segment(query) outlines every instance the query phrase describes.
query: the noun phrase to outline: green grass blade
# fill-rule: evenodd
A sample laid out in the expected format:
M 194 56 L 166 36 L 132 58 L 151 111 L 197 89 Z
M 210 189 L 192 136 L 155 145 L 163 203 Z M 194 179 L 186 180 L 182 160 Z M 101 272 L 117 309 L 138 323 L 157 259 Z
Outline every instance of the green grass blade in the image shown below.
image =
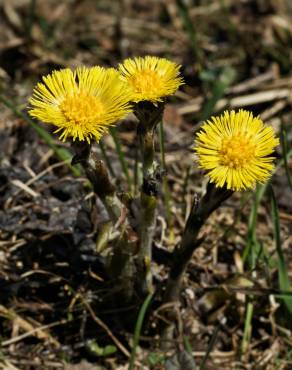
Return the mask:
M 271 186 L 270 189 L 271 202 L 272 214 L 272 218 L 273 222 L 274 230 L 275 245 L 278 258 L 278 267 L 279 289 L 289 291 L 291 287 L 290 285 L 287 268 L 284 255 L 282 248 L 281 238 L 280 233 L 280 225 L 278 207 L 275 195 Z M 292 298 L 282 298 L 289 313 L 292 315 Z
M 130 359 L 129 364 L 128 370 L 133 370 L 134 368 L 136 353 L 137 348 L 139 341 L 142 327 L 146 312 L 150 304 L 153 294 L 154 293 L 150 293 L 146 298 L 139 312 L 138 317 L 135 328 L 133 346 Z
M 256 268 L 257 259 L 260 253 L 261 247 L 257 240 L 256 232 L 257 220 L 258 208 L 261 200 L 264 194 L 265 188 L 262 186 L 257 186 L 256 191 L 254 197 L 254 202 L 251 209 L 249 217 L 248 225 L 247 244 L 244 250 L 242 259 L 245 263 L 248 259 L 248 265 L 250 270 L 252 271 Z M 241 346 L 241 352 L 245 353 L 248 347 L 251 338 L 252 326 L 252 320 L 254 308 L 254 304 L 250 301 L 247 303 L 245 319 L 243 336 Z
M 218 101 L 218 100 L 222 98 L 226 90 L 232 83 L 235 79 L 236 73 L 235 75 L 235 70 L 231 67 L 225 67 L 222 71 L 222 72 L 218 79 L 215 80 L 212 90 L 212 94 L 210 99 L 207 101 L 202 110 L 202 114 L 200 118 L 201 122 L 209 118 L 213 114 L 215 106 Z
M 192 346 L 188 337 L 189 336 L 183 335 L 183 339 L 184 347 L 187 353 L 190 353 L 188 354 L 192 355 Z
M 139 177 L 139 168 L 138 170 L 139 164 L 139 159 L 138 150 L 139 149 L 135 148 L 135 154 L 134 171 L 134 188 L 133 192 L 135 196 L 137 194 Z
M 285 169 L 288 181 L 288 183 L 291 189 L 292 189 L 292 176 L 289 169 L 288 160 L 288 147 L 287 132 L 285 127 L 283 123 L 281 125 L 281 129 L 280 133 L 282 149 L 283 159 Z
M 26 34 L 29 41 L 31 38 L 32 29 L 35 18 L 36 10 L 36 0 L 30 0 L 27 19 L 26 24 Z
M 139 190 L 143 182 L 143 177 L 142 164 L 140 160 L 139 146 L 136 146 L 135 150 L 135 154 L 134 173 L 134 189 L 133 193 L 134 197 L 138 196 L 139 194 Z
M 162 185 L 164 203 L 165 203 L 167 219 L 169 225 L 173 224 L 172 223 L 171 206 L 171 196 L 169 186 L 168 187 L 168 182 L 166 176 L 163 176 Z M 163 125 L 163 121 L 160 121 L 159 124 L 158 128 L 159 134 L 159 142 L 160 146 L 161 160 L 162 170 L 166 170 L 165 153 L 165 147 L 164 145 L 165 141 Z
M 115 127 L 111 127 L 109 131 L 113 139 L 120 163 L 125 176 L 128 184 L 128 191 L 131 192 L 132 192 L 133 188 L 133 182 L 131 177 L 129 171 L 126 159 L 121 146 L 121 143 L 118 136 L 117 131 Z
M 247 245 L 243 253 L 242 259 L 245 262 L 249 256 L 250 258 L 249 264 L 251 269 L 254 269 L 256 262 L 256 250 L 258 250 L 258 243 L 256 237 L 256 230 L 258 207 L 270 183 L 268 182 L 264 185 L 258 185 L 256 190 L 255 199 L 250 213 L 248 227 L 248 236 Z M 272 214 L 274 225 L 275 240 L 279 263 L 279 278 L 280 288 L 283 290 L 288 290 L 290 286 L 288 278 L 287 270 L 281 246 L 279 218 L 277 205 L 274 193 L 272 193 Z M 247 307 L 242 345 L 242 353 L 247 349 L 250 338 L 253 310 L 253 303 L 249 301 Z M 282 295 L 279 298 L 283 299 L 289 312 L 291 312 L 292 298 Z M 278 162 L 275 171 L 284 164 L 284 158 Z M 286 152 L 286 158 L 290 158 L 292 155 L 292 150 Z
M 176 6 L 177 4 L 178 11 L 183 23 L 183 25 L 187 33 L 189 38 L 192 51 L 194 58 L 200 69 L 201 65 L 202 58 L 201 51 L 198 45 L 197 38 L 197 34 L 195 29 L 193 23 L 192 19 L 190 18 L 189 9 L 188 7 L 183 0 L 176 0 Z
M 259 203 L 263 197 L 266 192 L 268 187 L 269 187 L 270 183 L 270 180 L 263 185 L 258 185 L 259 191 L 258 198 L 259 196 L 258 203 Z M 283 164 L 284 166 L 284 158 L 280 160 L 279 160 L 274 170 L 274 173 L 277 172 L 278 168 L 280 168 Z M 291 149 L 287 152 L 286 157 L 288 159 L 292 157 L 292 149 Z M 254 205 L 255 207 L 255 204 Z M 258 208 L 258 205 L 257 206 Z
M 289 291 L 279 290 L 280 291 L 276 294 L 272 294 L 277 298 L 282 299 L 289 298 L 287 299 L 292 299 L 292 292 L 291 287 Z
M 71 166 L 72 154 L 67 149 L 57 146 L 52 136 L 44 129 L 39 125 L 33 121 L 30 117 L 21 111 L 16 108 L 14 103 L 0 95 L 0 101 L 18 117 L 22 119 L 30 125 L 34 129 L 41 139 L 43 139 L 48 146 L 53 150 L 56 155 L 61 161 L 65 161 L 68 165 L 74 176 L 80 176 L 81 171 L 79 166 Z
M 243 337 L 241 345 L 241 353 L 244 354 L 247 350 L 250 342 L 252 331 L 252 320 L 253 316 L 254 306 L 252 302 L 248 302 L 246 312 L 246 314 L 244 326 L 244 330 Z
M 186 201 L 187 190 L 190 178 L 191 169 L 191 165 L 189 165 L 186 170 L 186 172 L 184 178 L 182 189 L 182 197 L 181 201 L 183 205 L 182 212 L 183 215 L 185 220 L 186 220 L 188 215 L 187 214 L 187 199 Z
M 213 348 L 216 342 L 217 337 L 220 329 L 221 327 L 221 323 L 219 323 L 215 329 L 211 338 L 210 342 L 209 342 L 207 350 L 202 360 L 200 365 L 199 370 L 203 370 L 205 367 L 206 363 Z
M 165 140 L 164 133 L 163 125 L 163 121 L 160 121 L 159 124 L 159 142 L 160 146 L 161 160 L 162 168 L 164 169 L 166 168 L 165 157 L 165 148 L 164 144 Z
M 247 244 L 244 250 L 242 259 L 245 263 L 248 257 L 250 259 L 249 264 L 249 265 L 252 270 L 255 266 L 255 259 L 256 253 L 254 253 L 258 246 L 258 243 L 256 237 L 256 229 L 257 221 L 258 209 L 260 202 L 262 199 L 266 189 L 264 186 L 258 185 L 256 189 L 254 201 L 250 212 L 248 224 L 247 243 Z

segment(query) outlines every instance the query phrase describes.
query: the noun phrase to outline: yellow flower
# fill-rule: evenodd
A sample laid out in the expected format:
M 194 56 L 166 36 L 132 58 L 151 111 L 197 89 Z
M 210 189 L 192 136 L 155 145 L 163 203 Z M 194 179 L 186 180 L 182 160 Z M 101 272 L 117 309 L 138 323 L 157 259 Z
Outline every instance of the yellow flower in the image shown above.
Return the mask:
M 141 101 L 149 101 L 153 103 L 162 101 L 164 97 L 174 94 L 179 87 L 179 86 L 183 84 L 183 79 L 179 75 L 180 66 L 166 59 L 151 56 L 139 57 L 132 59 L 126 59 L 123 63 L 118 66 L 123 80 L 129 85 L 133 93 L 132 100 L 137 103 Z
M 199 166 L 207 171 L 207 174 L 217 187 L 221 187 L 225 186 L 230 190 L 238 191 L 254 187 L 257 182 L 262 183 L 266 182 L 270 176 L 274 167 L 272 154 L 275 148 L 279 143 L 279 139 L 275 137 L 274 129 L 270 126 L 265 125 L 259 117 L 253 117 L 252 113 L 244 110 L 240 110 L 236 113 L 235 111 L 227 112 L 218 117 L 212 117 L 210 121 L 205 122 L 197 135 L 195 142 L 195 150 L 198 156 Z
M 102 135 L 108 131 L 108 128 L 131 111 L 129 104 L 131 93 L 127 87 L 120 79 L 120 75 L 117 70 L 98 67 L 89 68 L 81 67 L 74 71 L 69 69 L 65 69 L 58 71 L 54 71 L 49 75 L 43 78 L 43 83 L 38 83 L 33 92 L 32 98 L 30 100 L 31 108 L 29 112 L 31 116 L 44 122 L 54 124 L 57 128 L 54 132 L 61 132 L 60 139 L 64 141 L 69 137 L 82 141 L 86 140 L 89 144 L 94 137 L 98 142 Z

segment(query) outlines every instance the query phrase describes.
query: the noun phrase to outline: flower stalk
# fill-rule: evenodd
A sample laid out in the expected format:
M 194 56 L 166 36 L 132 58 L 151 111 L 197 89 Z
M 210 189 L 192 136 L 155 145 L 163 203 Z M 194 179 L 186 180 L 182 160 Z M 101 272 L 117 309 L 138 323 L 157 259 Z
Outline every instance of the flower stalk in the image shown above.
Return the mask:
M 161 177 L 161 171 L 155 159 L 154 140 L 156 126 L 161 121 L 166 97 L 173 94 L 184 83 L 179 74 L 180 66 L 164 58 L 160 58 L 148 56 L 130 59 L 126 59 L 123 63 L 119 65 L 119 69 L 122 81 L 125 82 L 132 94 L 131 100 L 134 104 L 134 113 L 138 119 L 139 123 L 138 128 L 138 136 L 142 154 L 143 176 L 143 182 L 140 199 L 141 209 L 141 219 L 139 232 L 140 240 L 140 246 L 137 258 L 138 275 L 137 278 L 138 292 L 145 296 L 153 291 L 152 282 L 151 264 L 152 256 L 152 245 L 156 224 L 157 195 L 160 187 Z
M 87 177 L 92 184 L 95 194 L 100 198 L 106 209 L 108 213 L 111 220 L 115 223 L 119 220 L 123 211 L 124 206 L 117 196 L 114 186 L 110 180 L 108 172 L 103 162 L 104 161 L 99 160 L 95 154 L 91 150 L 91 145 L 84 141 L 80 142 L 75 141 L 72 145 L 75 152 L 75 154 L 72 160 L 72 165 L 79 163 L 83 166 Z
M 155 158 L 155 132 L 157 124 L 161 120 L 164 108 L 163 102 L 156 105 L 156 106 L 149 102 L 141 102 L 136 105 L 135 113 L 139 121 L 137 132 L 141 149 L 142 156 L 143 176 L 143 181 L 140 200 L 141 204 L 141 220 L 139 233 L 140 239 L 140 245 L 137 259 L 138 273 L 138 280 L 139 290 L 142 295 L 147 295 L 153 291 L 151 266 L 152 256 L 152 245 L 156 227 L 157 207 L 157 201 L 161 180 L 161 175 L 159 165 Z
M 200 230 L 210 215 L 214 211 L 227 199 L 233 194 L 233 191 L 225 188 L 218 188 L 213 184 L 209 182 L 207 188 L 205 195 L 200 200 L 195 196 L 190 214 L 187 220 L 180 245 L 174 250 L 172 258 L 172 265 L 169 274 L 165 293 L 163 299 L 163 306 L 168 307 L 165 313 L 169 322 L 163 324 L 161 330 L 162 346 L 166 348 L 169 340 L 173 339 L 173 332 L 176 315 L 174 302 L 179 301 L 183 278 L 195 250 L 201 243 L 202 239 L 198 237 Z
M 233 191 L 225 188 L 218 188 L 213 183 L 208 183 L 206 194 L 205 194 L 200 201 L 195 197 L 190 214 L 187 220 L 180 245 L 175 250 L 173 254 L 173 262 L 170 271 L 166 290 L 164 298 L 164 303 L 172 302 L 178 300 L 183 277 L 185 272 L 194 252 L 199 245 L 201 241 L 198 237 L 201 228 L 213 211 L 217 209 L 221 204 L 233 194 Z
M 75 151 L 75 155 L 72 160 L 73 165 L 79 163 L 83 166 L 87 177 L 92 184 L 95 194 L 99 197 L 106 209 L 112 224 L 110 228 L 112 232 L 107 231 L 108 234 L 112 234 L 115 228 L 119 230 L 118 236 L 115 241 L 113 254 L 109 266 L 109 273 L 120 282 L 123 297 L 128 301 L 131 299 L 134 293 L 134 278 L 135 270 L 133 257 L 135 253 L 136 249 L 137 238 L 135 233 L 132 229 L 128 220 L 126 207 L 117 196 L 115 188 L 111 181 L 107 170 L 103 162 L 91 150 L 91 145 L 84 141 L 82 142 L 73 142 L 72 145 Z

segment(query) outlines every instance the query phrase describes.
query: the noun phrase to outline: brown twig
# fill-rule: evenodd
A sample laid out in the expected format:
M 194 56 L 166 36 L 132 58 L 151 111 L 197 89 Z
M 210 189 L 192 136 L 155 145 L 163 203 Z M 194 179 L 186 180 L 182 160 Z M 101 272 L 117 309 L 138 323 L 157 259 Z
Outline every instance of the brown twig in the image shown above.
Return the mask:
M 103 329 L 112 340 L 113 342 L 125 356 L 129 358 L 130 357 L 130 353 L 129 352 L 119 340 L 114 335 L 107 325 L 100 319 L 98 318 L 90 305 L 83 297 L 84 296 L 80 295 L 80 300 L 81 298 L 82 302 L 90 314 L 92 318 L 96 323 L 99 326 Z

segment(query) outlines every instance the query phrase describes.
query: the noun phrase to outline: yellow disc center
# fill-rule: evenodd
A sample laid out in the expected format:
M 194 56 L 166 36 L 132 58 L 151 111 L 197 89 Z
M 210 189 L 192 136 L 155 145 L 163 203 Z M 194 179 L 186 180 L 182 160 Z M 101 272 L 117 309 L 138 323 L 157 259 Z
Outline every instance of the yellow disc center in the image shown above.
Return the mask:
M 60 105 L 59 107 L 62 112 L 68 121 L 72 124 L 77 124 L 81 125 L 88 122 L 92 122 L 99 117 L 104 110 L 103 105 L 97 97 L 89 95 L 90 94 L 82 92 L 78 92 L 73 95 L 67 96 Z
M 155 91 L 161 87 L 161 79 L 158 74 L 154 71 L 149 69 L 150 70 L 143 70 L 136 73 L 132 76 L 131 77 L 129 81 L 130 83 L 134 88 L 136 92 L 141 92 L 139 93 Z
M 222 141 L 222 145 L 220 151 L 219 151 L 221 159 L 221 163 L 222 165 L 237 169 L 246 165 L 246 163 L 253 159 L 255 156 L 255 146 L 248 137 L 241 135 L 236 135 L 228 138 L 226 138 Z

